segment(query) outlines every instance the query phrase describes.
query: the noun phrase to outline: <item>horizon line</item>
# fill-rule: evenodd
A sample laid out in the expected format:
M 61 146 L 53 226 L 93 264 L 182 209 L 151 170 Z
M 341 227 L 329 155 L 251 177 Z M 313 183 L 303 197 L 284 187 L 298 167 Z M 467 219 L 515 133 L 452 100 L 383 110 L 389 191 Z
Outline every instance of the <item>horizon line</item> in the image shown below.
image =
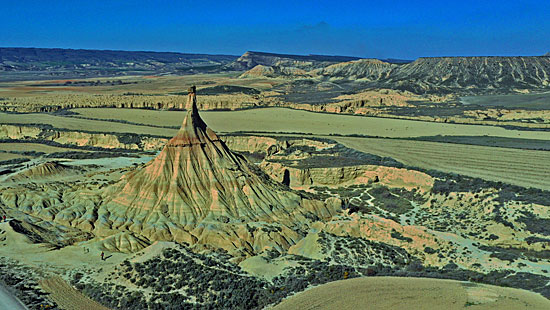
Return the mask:
M 413 59 L 389 57 L 380 58 L 372 57 L 354 56 L 335 54 L 301 54 L 281 53 L 265 51 L 248 50 L 239 55 L 234 54 L 222 53 L 187 52 L 179 51 L 140 50 L 99 48 L 86 48 L 64 47 L 47 47 L 25 46 L 0 46 L 0 49 L 37 49 L 60 50 L 85 50 L 89 51 L 134 52 L 157 53 L 171 53 L 193 55 L 231 56 L 238 57 L 250 52 L 255 53 L 261 53 L 288 56 L 321 56 L 344 57 L 363 59 L 394 60 L 414 60 L 422 58 L 462 58 L 485 57 L 550 57 L 550 52 L 540 55 L 513 55 L 509 56 L 501 55 L 482 55 L 466 56 L 462 55 L 444 56 L 420 56 Z

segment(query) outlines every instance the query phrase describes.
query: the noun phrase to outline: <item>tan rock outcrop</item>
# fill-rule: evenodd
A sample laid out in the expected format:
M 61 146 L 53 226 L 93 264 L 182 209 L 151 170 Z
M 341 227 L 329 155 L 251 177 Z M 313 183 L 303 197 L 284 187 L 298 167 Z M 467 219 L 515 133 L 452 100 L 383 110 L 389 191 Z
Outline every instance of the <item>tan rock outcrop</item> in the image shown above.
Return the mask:
M 397 187 L 409 189 L 417 188 L 424 193 L 432 188 L 434 182 L 434 178 L 422 172 L 400 168 L 371 165 L 366 165 L 343 167 L 317 168 L 298 168 L 284 165 L 280 163 L 267 161 L 263 161 L 260 166 L 268 175 L 278 182 L 283 182 L 286 173 L 290 182 L 289 187 L 296 189 L 303 189 L 312 186 L 320 186 L 337 187 L 355 184 L 361 184 L 372 182 L 378 178 L 380 184 L 390 187 Z
M 276 138 L 255 136 L 224 136 L 223 140 L 225 143 L 231 150 L 240 152 L 261 153 L 266 153 L 269 148 L 275 145 L 278 145 L 279 143 Z
M 14 125 L 0 124 L 0 139 L 22 139 L 26 137 L 31 138 L 37 138 L 42 131 L 43 130 L 37 127 L 23 126 Z
M 159 155 L 142 168 L 124 175 L 119 182 L 105 190 L 105 203 L 97 210 L 98 217 L 93 230 L 97 235 L 106 236 L 122 232 L 131 232 L 144 237 L 149 241 L 163 240 L 204 244 L 247 255 L 268 247 L 287 248 L 303 237 L 299 232 L 308 218 L 329 218 L 340 209 L 342 203 L 334 199 L 326 203 L 320 201 L 308 199 L 290 191 L 265 177 L 243 157 L 232 152 L 225 144 L 202 120 L 192 95 L 191 108 L 186 117 L 179 132 L 165 146 Z M 272 223 L 274 228 L 266 229 L 264 223 Z
M 0 100 L 0 112 L 53 112 L 64 109 L 84 108 L 89 107 L 118 108 L 140 108 L 160 110 L 164 109 L 179 108 L 181 102 L 186 101 L 183 95 L 172 95 L 168 96 L 160 95 L 143 96 L 139 95 L 91 94 L 80 94 L 63 95 L 59 94 L 46 96 L 22 97 L 10 97 Z M 221 94 L 213 95 L 203 96 L 199 107 L 203 110 L 232 110 L 246 108 L 250 108 L 264 105 L 264 99 L 262 95 L 233 94 Z
M 39 127 L 31 125 L 16 125 L 2 124 L 0 127 L 0 139 L 37 140 L 47 140 L 66 145 L 89 146 L 111 149 L 114 148 L 150 151 L 153 150 L 161 150 L 168 140 L 164 138 L 142 136 L 140 144 L 123 142 L 116 134 L 73 131 Z

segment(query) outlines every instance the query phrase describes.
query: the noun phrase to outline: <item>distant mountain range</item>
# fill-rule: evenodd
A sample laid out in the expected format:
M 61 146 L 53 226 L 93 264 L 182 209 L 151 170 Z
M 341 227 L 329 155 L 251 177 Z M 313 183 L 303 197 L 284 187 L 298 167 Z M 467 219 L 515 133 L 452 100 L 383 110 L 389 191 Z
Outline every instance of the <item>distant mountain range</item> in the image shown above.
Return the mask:
M 248 51 L 236 60 L 231 66 L 234 69 L 238 71 L 251 69 L 258 65 L 267 66 L 289 67 L 309 70 L 327 67 L 327 66 L 339 63 L 363 59 L 359 57 L 345 56 L 310 55 L 298 55 L 280 54 L 261 52 Z M 385 62 L 400 64 L 412 62 L 412 60 L 393 59 L 393 58 L 381 60 Z
M 153 73 L 160 74 L 164 73 L 181 74 L 206 73 L 216 73 L 222 71 L 246 71 L 258 65 L 290 67 L 310 70 L 317 68 L 322 68 L 333 64 L 361 59 L 359 57 L 315 55 L 295 55 L 258 52 L 247 52 L 241 56 L 228 55 L 194 54 L 170 52 L 124 51 L 47 48 L 0 48 L 0 72 L 23 73 L 37 73 L 38 78 L 44 78 L 48 76 L 55 78 L 67 77 L 106 76 L 121 74 L 148 74 Z M 404 63 L 411 62 L 407 60 L 391 59 L 386 62 Z M 12 75 L 17 77 L 17 73 Z
M 504 93 L 520 90 L 548 90 L 550 86 L 550 57 L 543 56 L 527 57 L 434 57 L 420 58 L 414 61 L 394 59 L 363 59 L 347 56 L 307 55 L 291 55 L 249 51 L 241 56 L 158 52 L 26 48 L 0 48 L 0 81 L 33 79 L 74 78 L 125 75 L 215 73 L 231 71 L 243 71 L 242 77 L 255 77 L 312 78 L 317 80 L 336 79 L 342 81 L 366 83 L 365 87 L 376 87 L 406 90 L 419 94 L 432 93 L 436 94 L 457 93 L 461 94 Z
M 305 68 L 310 69 L 318 67 L 322 67 L 341 62 L 361 59 L 357 57 L 335 56 L 311 55 L 304 56 L 302 55 L 291 55 L 249 51 L 245 53 L 234 62 L 231 66 L 236 70 L 248 70 L 253 68 L 258 65 L 269 66 L 279 66 L 286 67 Z
M 218 72 L 238 58 L 238 56 L 226 55 L 191 54 L 168 52 L 124 51 L 45 48 L 0 48 L 0 70 L 6 80 L 6 73 L 11 73 L 11 77 L 16 79 L 20 77 L 27 78 L 33 76 L 25 73 L 34 73 L 37 79 L 46 77 L 55 78 L 106 76 L 129 74 L 171 73 L 184 74 Z
M 396 64 L 374 59 L 363 59 L 329 64 L 325 63 L 315 64 L 287 61 L 285 57 L 281 61 L 272 56 L 269 62 L 265 61 L 244 73 L 242 77 L 258 76 L 273 77 L 294 78 L 337 79 L 341 81 L 353 81 L 365 83 L 365 87 L 373 87 L 406 90 L 418 94 L 480 94 L 507 93 L 519 90 L 548 90 L 550 86 L 550 57 L 541 56 L 525 57 L 508 57 L 489 56 L 485 57 L 432 57 L 420 58 L 412 62 Z M 245 54 L 246 64 L 260 63 L 251 55 Z

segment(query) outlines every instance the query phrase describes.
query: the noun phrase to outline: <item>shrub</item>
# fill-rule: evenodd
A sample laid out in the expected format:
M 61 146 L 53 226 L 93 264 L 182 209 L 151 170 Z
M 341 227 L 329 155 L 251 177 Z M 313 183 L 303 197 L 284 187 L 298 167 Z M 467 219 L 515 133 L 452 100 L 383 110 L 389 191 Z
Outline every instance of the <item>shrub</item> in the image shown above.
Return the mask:
M 432 248 L 427 246 L 427 247 L 424 248 L 424 252 L 428 254 L 435 254 L 436 252 L 436 250 Z

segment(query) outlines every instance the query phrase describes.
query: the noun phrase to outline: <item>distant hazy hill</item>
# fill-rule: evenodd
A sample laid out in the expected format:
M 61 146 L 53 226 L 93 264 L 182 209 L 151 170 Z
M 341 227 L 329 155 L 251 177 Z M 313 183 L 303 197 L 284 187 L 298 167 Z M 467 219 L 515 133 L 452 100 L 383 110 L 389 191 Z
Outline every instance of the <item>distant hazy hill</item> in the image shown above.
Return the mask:
M 550 56 L 550 52 L 549 52 L 544 55 L 545 56 Z
M 280 54 L 260 52 L 248 51 L 236 60 L 231 66 L 237 70 L 248 70 L 253 68 L 258 65 L 267 66 L 292 67 L 309 70 L 322 67 L 341 62 L 344 62 L 361 59 L 359 57 L 339 56 L 311 55 L 296 55 Z
M 130 62 L 143 63 L 159 62 L 168 64 L 173 63 L 192 65 L 205 62 L 226 63 L 236 60 L 237 56 L 223 55 L 193 54 L 170 52 L 127 51 L 103 50 L 70 49 L 48 48 L 0 48 L 0 61 L 4 63 L 7 62 L 28 63 L 37 62 L 58 62 L 62 64 L 89 64 Z
M 420 58 L 412 62 L 394 59 L 383 60 L 373 59 L 362 59 L 346 56 L 304 55 L 280 54 L 248 51 L 241 56 L 155 52 L 57 49 L 31 48 L 0 48 L 0 81 L 34 79 L 82 78 L 90 77 L 126 75 L 216 73 L 233 70 L 246 72 L 241 77 L 268 77 L 329 79 L 368 82 L 364 87 L 376 87 L 406 90 L 419 94 L 431 93 L 438 94 L 454 93 L 467 94 L 507 93 L 516 90 L 549 90 L 550 84 L 550 53 L 537 57 L 444 57 Z
M 302 78 L 307 77 L 367 82 L 367 87 L 375 87 L 405 90 L 418 94 L 446 94 L 450 93 L 465 94 L 482 94 L 507 93 L 519 90 L 546 90 L 550 88 L 550 57 L 542 56 L 538 57 L 444 57 L 420 58 L 412 62 L 404 64 L 389 63 L 376 59 L 363 59 L 337 63 L 328 65 L 321 63 L 315 68 L 316 64 L 288 63 L 281 65 L 281 61 L 272 66 L 259 65 L 241 75 L 243 77 L 254 76 L 294 78 Z
M 55 48 L 51 49 L 43 48 L 0 48 L 0 71 L 13 73 L 18 72 L 36 72 L 56 77 L 85 76 L 95 76 L 112 75 L 128 73 L 161 73 L 165 72 L 182 73 L 207 72 L 219 72 L 221 68 L 235 60 L 238 56 L 224 55 L 191 54 L 167 52 L 119 51 L 105 50 L 61 49 Z

